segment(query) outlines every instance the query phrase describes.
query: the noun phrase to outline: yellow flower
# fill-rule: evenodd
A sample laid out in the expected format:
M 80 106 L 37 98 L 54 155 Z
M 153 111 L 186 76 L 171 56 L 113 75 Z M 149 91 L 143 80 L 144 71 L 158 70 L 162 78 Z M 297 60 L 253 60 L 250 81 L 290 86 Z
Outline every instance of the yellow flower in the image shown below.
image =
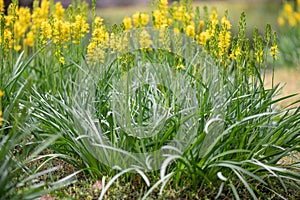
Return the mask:
M 49 20 L 44 20 L 41 24 L 40 40 L 41 40 L 43 44 L 46 44 L 48 39 L 50 39 L 52 36 L 52 30 Z
M 128 30 L 132 28 L 132 21 L 130 17 L 126 17 L 123 19 L 123 23 L 126 31 L 127 30 Z
M 221 21 L 222 27 L 224 29 L 229 30 L 231 28 L 231 24 L 229 20 L 224 16 Z
M 199 44 L 204 45 L 206 45 L 206 41 L 210 38 L 210 34 L 206 31 L 203 31 L 205 32 L 201 32 L 197 37 L 197 40 Z
M 165 13 L 160 11 L 161 10 L 154 10 L 153 13 L 153 22 L 155 29 L 161 29 L 165 28 L 169 25 L 170 25 L 172 21 L 168 19 Z
M 291 4 L 287 3 L 285 3 L 284 6 L 284 11 L 288 14 L 289 14 L 293 12 L 293 8 Z
M 92 36 L 89 44 L 87 48 L 87 59 L 89 64 L 95 64 L 95 62 L 104 62 L 105 53 L 105 49 L 109 47 L 109 43 L 108 42 L 109 38 L 109 34 L 102 22 L 103 22 L 103 19 L 99 17 L 96 17 L 93 24 L 94 24 L 93 29 Z
M 139 25 L 142 26 L 146 26 L 148 24 L 149 20 L 149 15 L 147 13 L 143 13 L 137 12 L 136 13 L 132 15 L 133 23 L 134 27 L 138 27 Z
M 64 64 L 65 64 L 65 60 L 64 57 L 60 56 L 62 57 L 59 57 L 59 63 Z
M 94 25 L 97 27 L 101 27 L 99 26 L 103 25 L 103 19 L 99 17 L 96 17 L 94 20 Z
M 204 29 L 204 22 L 205 21 L 201 20 L 199 22 L 199 32 L 201 33 Z
M 150 34 L 145 30 L 144 29 L 141 33 L 139 42 L 141 50 L 142 49 L 147 49 L 151 48 L 152 42 Z
M 21 45 L 15 45 L 14 48 L 15 51 L 20 51 L 22 47 Z
M 285 21 L 283 17 L 278 17 L 278 19 L 277 20 L 279 25 L 282 26 L 285 24 Z
M 4 94 L 4 93 L 1 89 L 0 91 L 0 96 L 1 98 Z
M 186 33 L 188 37 L 193 38 L 195 35 L 195 29 L 194 25 L 191 24 L 187 26 L 186 29 Z
M 241 54 L 241 48 L 239 47 L 238 46 L 235 50 L 234 49 L 230 55 L 231 58 L 235 60 L 237 60 Z
M 263 58 L 264 52 L 262 50 L 258 50 L 260 51 L 255 52 L 256 60 L 257 62 L 262 63 L 263 62 Z
M 140 12 L 137 12 L 132 15 L 133 23 L 133 24 L 136 28 L 139 24 Z
M 13 35 L 11 31 L 7 29 L 5 29 L 4 32 L 3 40 L 4 39 L 2 42 L 2 37 L 0 32 L 1 39 L 0 37 L 0 45 L 3 45 L 5 50 L 7 51 L 8 50 L 12 48 L 13 46 Z
M 168 0 L 159 0 L 159 6 L 160 10 L 166 13 L 168 8 Z
M 178 65 L 176 67 L 177 71 L 179 69 L 184 70 L 185 68 L 186 67 L 182 64 Z
M 148 24 L 149 20 L 149 15 L 146 13 L 141 13 L 140 16 L 140 22 L 142 26 L 146 26 Z
M 176 27 L 173 29 L 174 33 L 180 33 L 180 32 L 179 28 Z
M 295 11 L 294 16 L 298 23 L 300 22 L 300 13 L 296 12 Z
M 292 27 L 296 26 L 297 22 L 296 18 L 293 16 L 289 16 L 288 19 L 289 25 Z
M 231 34 L 230 31 L 229 31 L 224 30 L 219 33 L 219 40 L 218 44 L 219 50 L 219 56 L 223 56 L 227 51 L 229 47 L 230 43 Z
M 277 54 L 278 52 L 278 46 L 277 45 L 272 45 L 274 46 L 271 46 L 270 50 L 270 54 L 276 61 L 278 58 Z
M 0 0 L 0 14 L 4 12 L 4 0 Z
M 89 25 L 86 21 L 85 17 L 84 17 L 81 15 L 77 15 L 75 18 L 75 22 L 71 24 L 72 28 L 72 34 L 73 42 L 74 44 L 78 44 L 83 37 L 89 32 Z
M 174 9 L 173 14 L 173 19 L 175 20 L 182 21 L 184 20 L 185 8 L 184 6 L 178 6 L 180 7 L 174 6 L 173 9 Z
M 209 20 L 215 23 L 217 21 L 218 24 L 218 15 L 216 9 L 213 9 L 209 17 Z
M 55 18 L 62 19 L 63 17 L 63 13 L 64 15 L 65 10 L 61 4 L 61 2 L 57 2 L 55 5 L 55 9 L 54 16 Z
M 47 0 L 42 0 L 40 9 L 39 10 L 39 17 L 43 19 L 46 19 L 48 17 L 49 11 L 50 2 Z

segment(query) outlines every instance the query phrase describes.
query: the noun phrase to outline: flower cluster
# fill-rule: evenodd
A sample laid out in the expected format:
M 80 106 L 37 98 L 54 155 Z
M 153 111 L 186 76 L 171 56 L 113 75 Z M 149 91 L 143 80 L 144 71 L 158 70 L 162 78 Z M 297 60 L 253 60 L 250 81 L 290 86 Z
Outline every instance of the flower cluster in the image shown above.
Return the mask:
M 300 23 L 300 0 L 297 0 L 297 6 L 293 5 L 292 3 L 286 2 L 284 4 L 283 9 L 282 9 L 279 17 L 278 18 L 278 24 L 281 26 L 285 25 L 287 23 L 289 26 L 294 27 L 298 24 Z M 295 6 L 297 8 L 294 10 Z
M 151 13 L 152 15 L 145 13 L 137 12 L 131 16 L 128 16 L 123 19 L 123 25 L 126 32 L 133 30 L 138 27 L 142 30 L 139 37 L 141 41 L 137 41 L 142 47 L 140 48 L 150 48 L 156 41 L 151 41 L 151 37 L 148 35 L 147 31 L 142 29 L 147 26 L 145 25 L 152 24 L 154 29 L 159 31 L 158 38 L 159 36 L 158 42 L 162 44 L 164 49 L 170 49 L 167 44 L 171 42 L 168 34 L 166 35 L 166 29 L 175 31 L 173 32 L 184 34 L 192 40 L 198 43 L 216 62 L 220 62 L 225 67 L 229 66 L 233 61 L 242 63 L 246 59 L 254 59 L 255 62 L 260 63 L 264 61 L 266 54 L 264 49 L 268 42 L 264 40 L 262 36 L 257 36 L 257 42 L 253 51 L 250 50 L 250 41 L 245 36 L 245 15 L 242 14 L 240 23 L 238 36 L 232 37 L 231 24 L 226 12 L 224 16 L 219 18 L 217 11 L 213 8 L 210 13 L 206 7 L 204 9 L 204 16 L 200 16 L 199 9 L 195 9 L 186 1 L 175 2 L 171 5 L 165 0 L 160 0 L 155 3 L 154 9 Z M 275 39 L 270 47 L 268 47 L 268 50 L 274 59 L 277 59 L 277 55 L 278 51 Z M 92 36 L 91 42 L 95 41 Z M 93 44 L 89 49 L 94 46 Z
M 129 42 L 134 41 L 142 49 L 150 49 L 154 46 L 160 48 L 170 51 L 172 42 L 170 41 L 176 41 L 175 34 L 182 34 L 194 42 L 217 62 L 222 64 L 225 68 L 233 62 L 237 62 L 244 63 L 245 59 L 253 59 L 258 63 L 262 63 L 265 56 L 265 45 L 274 59 L 277 59 L 278 48 L 274 39 L 271 46 L 260 36 L 255 36 L 257 39 L 254 45 L 254 51 L 250 51 L 250 42 L 245 36 L 245 17 L 242 13 L 239 29 L 239 33 L 235 38 L 231 32 L 231 24 L 226 11 L 224 16 L 219 17 L 217 11 L 213 8 L 210 13 L 206 7 L 204 7 L 203 17 L 200 13 L 199 8 L 195 9 L 191 6 L 190 1 L 185 1 L 175 2 L 171 5 L 165 0 L 158 0 L 154 5 L 153 11 L 149 12 L 137 12 L 130 16 L 125 17 L 122 24 L 117 28 L 112 30 L 105 25 L 102 18 L 94 16 L 93 20 L 92 27 L 87 23 L 87 10 L 81 9 L 85 4 L 81 2 L 81 7 L 76 9 L 74 5 L 65 10 L 59 1 L 55 5 L 52 1 L 46 0 L 42 0 L 40 4 L 36 0 L 32 12 L 27 8 L 20 8 L 16 5 L 11 4 L 6 15 L 1 14 L 0 46 L 5 54 L 12 51 L 19 52 L 24 50 L 26 54 L 38 49 L 49 43 L 49 48 L 60 64 L 65 64 L 65 53 L 70 49 L 81 49 L 81 53 L 87 52 L 86 56 L 89 64 L 97 62 L 104 63 L 106 55 L 108 58 L 111 53 L 121 52 L 125 52 Z M 291 18 L 297 19 L 297 13 L 291 9 L 290 4 L 286 4 L 284 10 L 284 16 Z M 154 30 L 158 32 L 155 36 L 147 30 L 147 26 L 153 26 Z M 3 12 L 3 0 L 0 0 L 0 12 Z M 134 38 L 131 31 L 140 29 L 135 32 L 139 35 Z M 168 30 L 172 30 L 174 34 L 168 33 Z M 91 37 L 87 35 L 91 30 Z
M 98 60 L 101 62 L 105 61 L 104 60 L 105 52 L 105 48 L 107 48 L 108 47 L 109 33 L 103 23 L 103 19 L 99 17 L 96 17 L 94 20 L 92 37 L 89 44 L 87 48 L 87 53 L 88 59 L 89 61 Z
M 51 41 L 54 46 L 54 53 L 62 65 L 64 62 L 64 58 L 62 57 L 63 49 L 65 49 L 72 44 L 79 44 L 84 37 L 89 33 L 89 25 L 87 22 L 87 14 L 83 12 L 76 13 L 75 17 L 70 17 L 65 14 L 65 10 L 59 1 L 55 5 L 51 5 L 50 1 L 46 0 L 42 0 L 39 7 L 37 0 L 35 3 L 32 13 L 31 13 L 29 8 L 18 7 L 18 5 L 10 4 L 7 15 L 2 15 L 1 23 L 0 44 L 4 52 L 14 51 L 19 52 L 23 50 L 27 53 L 29 49 L 35 47 L 37 49 Z M 0 0 L 0 12 L 3 12 L 3 0 Z

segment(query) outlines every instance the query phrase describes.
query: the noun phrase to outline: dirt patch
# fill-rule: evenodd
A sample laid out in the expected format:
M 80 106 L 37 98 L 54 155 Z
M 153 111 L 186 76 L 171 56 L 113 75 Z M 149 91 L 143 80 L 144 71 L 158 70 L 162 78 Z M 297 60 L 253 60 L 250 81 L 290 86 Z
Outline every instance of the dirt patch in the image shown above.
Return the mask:
M 278 98 L 293 94 L 298 94 L 298 95 L 283 101 L 278 104 L 282 107 L 283 107 L 288 105 L 293 102 L 298 101 L 300 100 L 300 67 L 296 67 L 298 68 L 280 68 L 275 70 L 274 81 L 274 85 L 275 85 L 279 83 L 281 85 L 279 86 L 284 86 L 282 89 Z M 272 73 L 268 73 L 265 80 L 266 88 L 271 88 L 272 84 Z M 300 106 L 300 102 L 294 105 L 292 107 L 296 107 Z

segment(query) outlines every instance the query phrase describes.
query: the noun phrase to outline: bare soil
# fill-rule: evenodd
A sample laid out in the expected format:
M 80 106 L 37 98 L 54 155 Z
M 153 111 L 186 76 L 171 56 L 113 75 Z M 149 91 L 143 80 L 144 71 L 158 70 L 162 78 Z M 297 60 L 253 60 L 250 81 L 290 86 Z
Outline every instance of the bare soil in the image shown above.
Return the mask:
M 296 101 L 300 101 L 300 65 L 299 67 L 291 68 L 279 68 L 275 70 L 274 79 L 274 85 L 279 84 L 283 87 L 278 98 L 293 94 L 297 94 L 297 95 L 293 97 L 283 101 L 279 103 L 279 106 L 282 107 L 288 106 L 291 103 Z M 265 80 L 266 88 L 271 88 L 272 84 L 272 73 L 268 73 Z M 300 106 L 300 102 L 299 102 L 292 106 L 296 107 Z

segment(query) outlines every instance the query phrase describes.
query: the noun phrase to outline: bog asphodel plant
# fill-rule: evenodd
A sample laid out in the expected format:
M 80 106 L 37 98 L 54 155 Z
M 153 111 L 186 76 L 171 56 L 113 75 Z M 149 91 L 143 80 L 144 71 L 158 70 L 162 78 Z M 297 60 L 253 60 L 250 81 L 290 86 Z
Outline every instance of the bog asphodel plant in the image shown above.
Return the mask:
M 37 50 L 50 41 L 54 47 L 53 52 L 60 63 L 64 64 L 64 57 L 62 56 L 65 49 L 72 45 L 79 45 L 81 41 L 89 32 L 89 25 L 87 22 L 87 12 L 83 11 L 74 13 L 68 15 L 59 1 L 55 5 L 51 5 L 49 0 L 42 0 L 39 7 L 39 1 L 35 0 L 32 13 L 29 8 L 18 7 L 17 1 L 13 1 L 10 5 L 6 16 L 4 13 L 3 5 L 4 0 L 0 0 L 2 6 L 0 10 L 1 14 L 1 21 L 0 44 L 4 52 L 8 53 L 11 51 L 20 52 L 24 50 L 26 55 L 29 51 L 29 49 Z
M 231 31 L 231 24 L 226 11 L 225 15 L 220 17 L 214 8 L 209 14 L 206 7 L 202 15 L 200 15 L 199 8 L 195 9 L 191 6 L 190 1 L 184 1 L 176 2 L 170 5 L 167 0 L 160 0 L 156 1 L 153 11 L 149 13 L 145 12 L 136 12 L 131 16 L 127 16 L 123 19 L 123 23 L 117 31 L 111 31 L 103 22 L 102 18 L 95 16 L 92 23 L 91 28 L 87 21 L 87 13 L 85 9 L 75 10 L 75 5 L 65 10 L 59 1 L 54 6 L 50 1 L 44 0 L 39 4 L 38 0 L 35 0 L 32 12 L 27 8 L 19 8 L 16 1 L 9 6 L 8 14 L 4 15 L 3 4 L 4 0 L 0 0 L 1 23 L 0 44 L 3 51 L 7 55 L 11 52 L 20 52 L 25 51 L 25 54 L 32 53 L 48 43 L 51 48 L 52 54 L 60 64 L 65 64 L 65 55 L 72 51 L 74 46 L 80 46 L 83 52 L 87 52 L 86 56 L 89 64 L 102 63 L 105 61 L 105 57 L 109 57 L 111 53 L 120 52 L 125 52 L 131 37 L 130 31 L 139 29 L 138 34 L 140 36 L 133 39 L 141 49 L 151 49 L 157 38 L 162 48 L 169 49 L 171 44 L 170 40 L 173 40 L 170 35 L 166 34 L 166 30 L 171 30 L 175 33 L 184 34 L 199 45 L 209 55 L 217 62 L 221 64 L 226 68 L 233 62 L 241 63 L 245 60 L 253 58 L 255 62 L 262 63 L 266 56 L 267 50 L 276 60 L 278 49 L 274 39 L 271 46 L 260 36 L 256 36 L 254 47 L 254 51 L 250 50 L 249 43 L 244 34 L 245 30 L 245 16 L 241 15 L 241 21 L 238 35 L 234 37 Z M 299 14 L 291 10 L 291 4 L 285 4 L 284 13 L 283 17 L 286 17 L 291 25 L 295 24 L 291 19 L 298 20 Z M 152 27 L 160 33 L 154 36 L 149 31 L 146 27 Z M 8 56 L 3 56 L 3 59 L 8 58 Z M 91 32 L 91 38 L 87 35 Z M 89 44 L 85 42 L 89 40 Z

